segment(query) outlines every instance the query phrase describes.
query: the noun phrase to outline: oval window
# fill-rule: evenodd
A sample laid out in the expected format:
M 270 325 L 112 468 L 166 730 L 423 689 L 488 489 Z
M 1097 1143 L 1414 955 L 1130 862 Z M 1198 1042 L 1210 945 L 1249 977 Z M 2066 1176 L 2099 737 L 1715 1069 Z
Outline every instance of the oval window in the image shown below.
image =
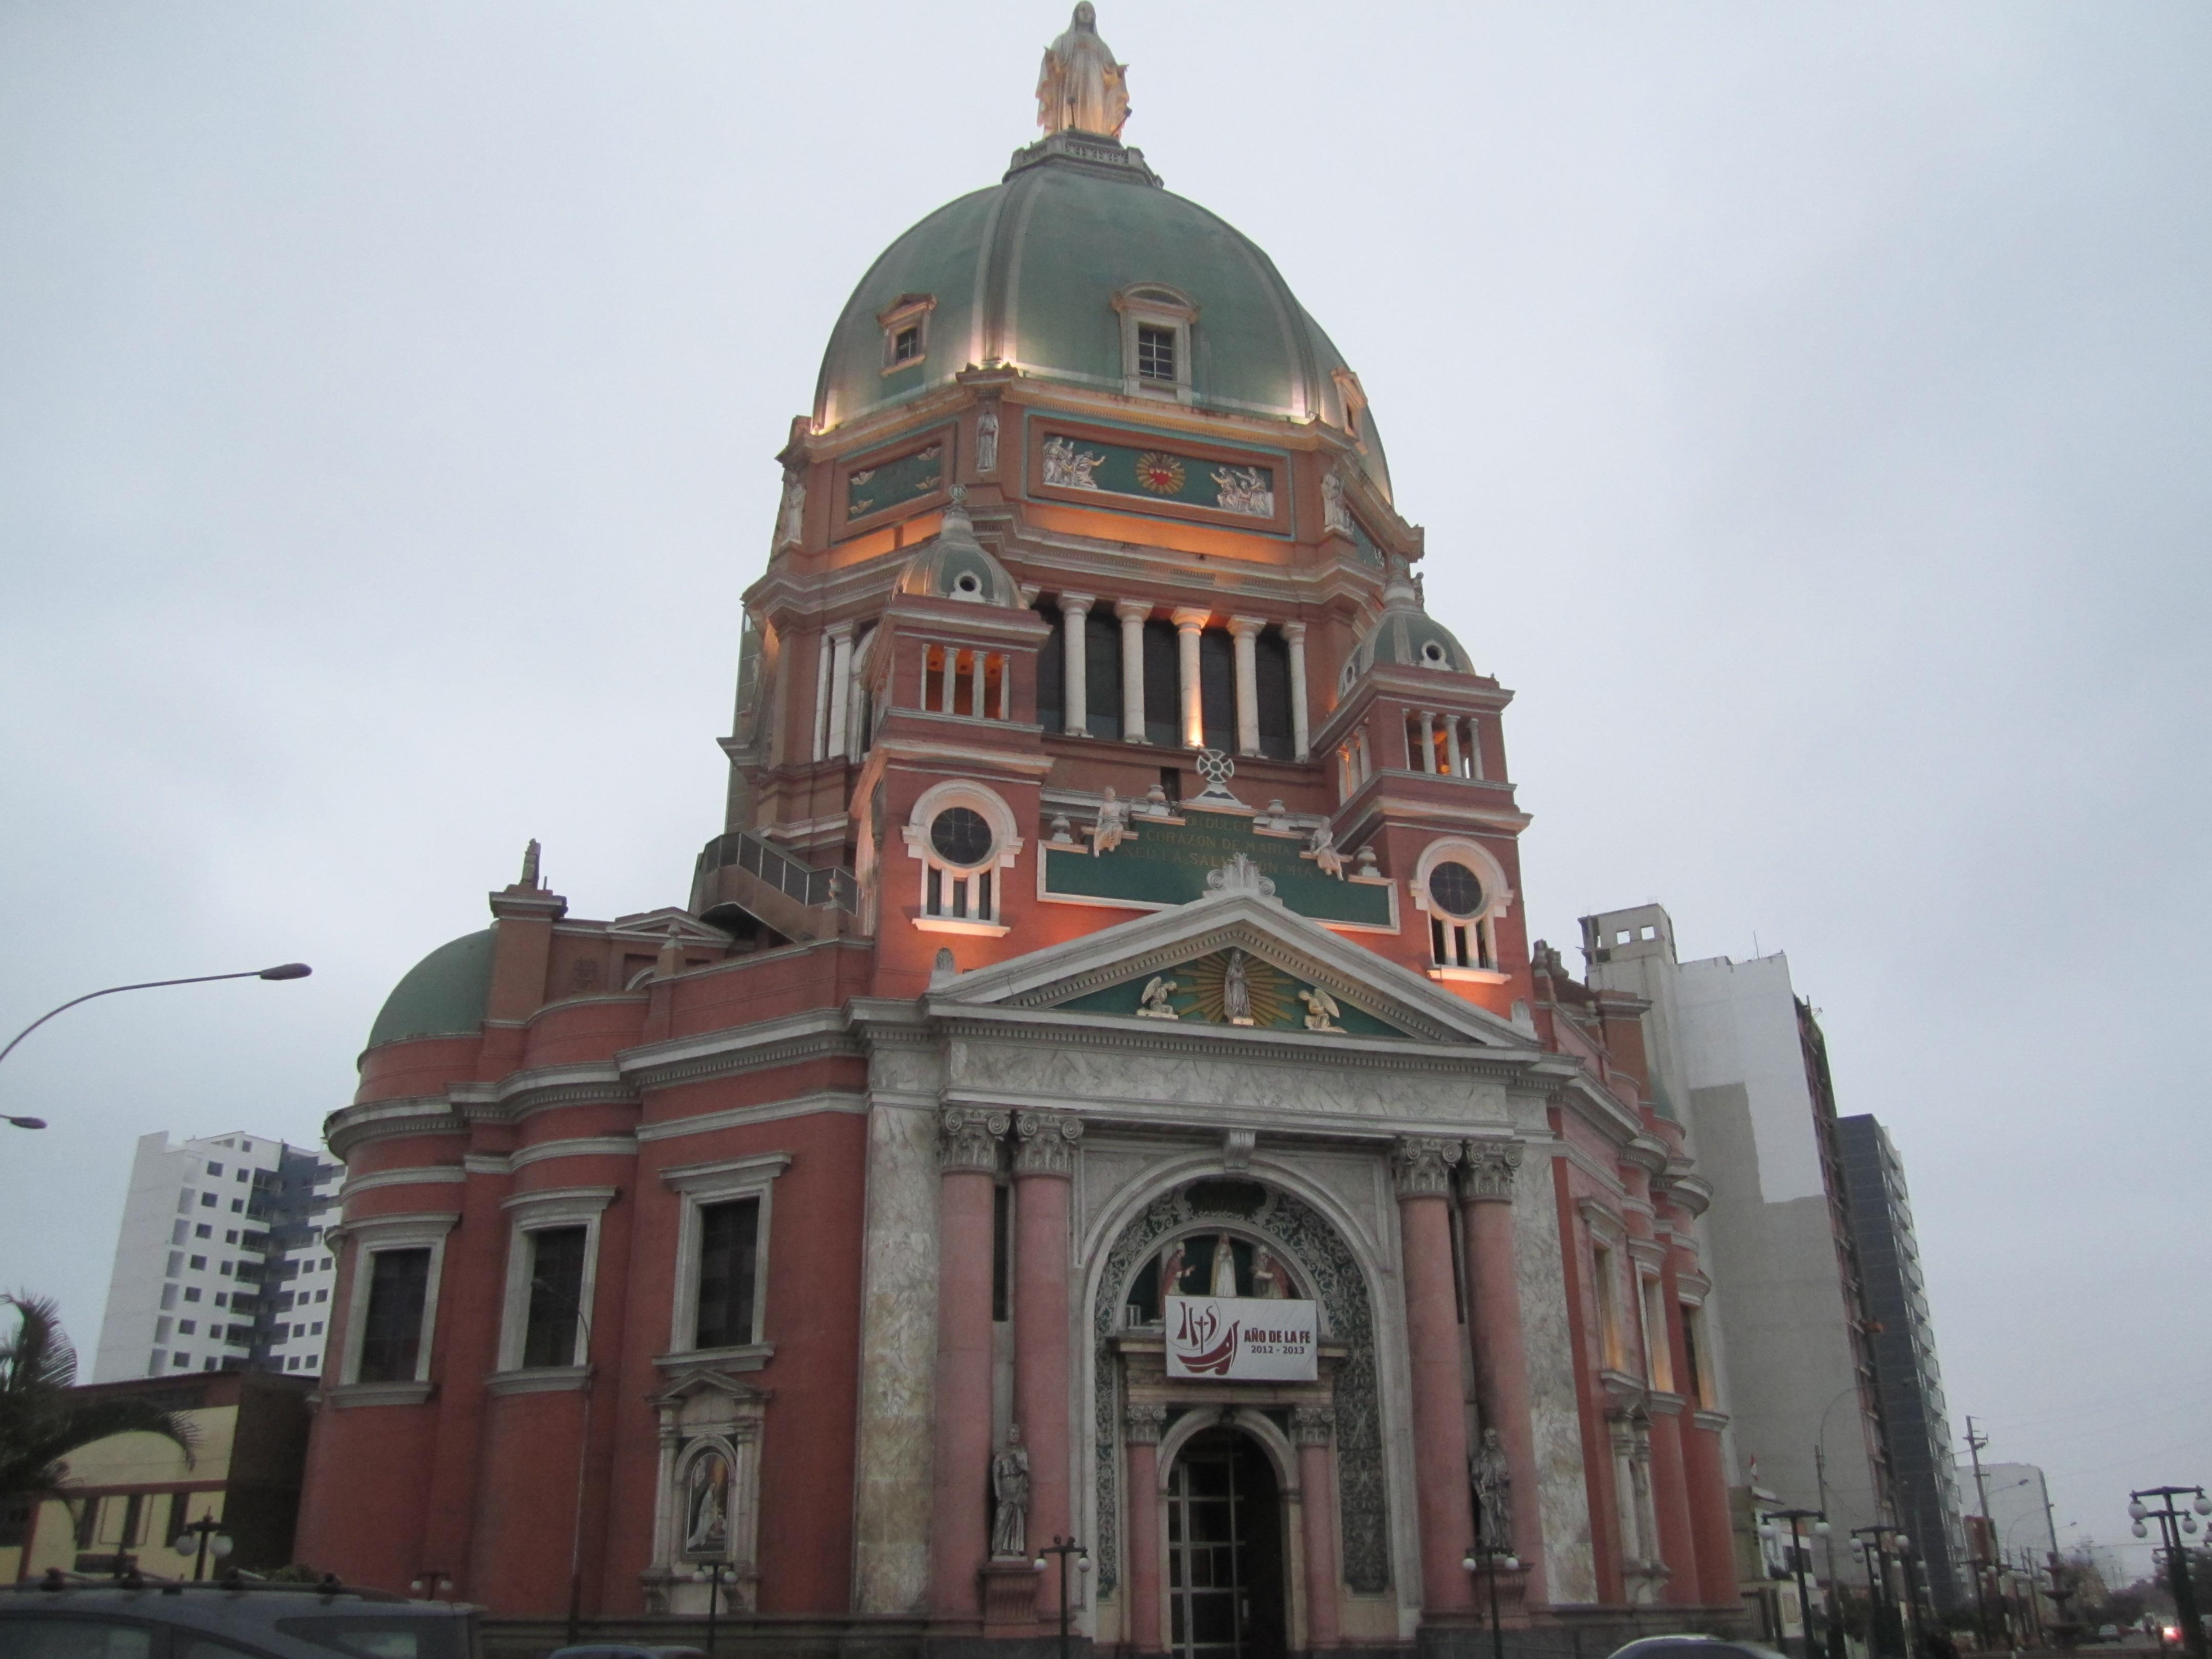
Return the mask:
M 1443 913 L 1463 919 L 1476 915 L 1482 906 L 1482 888 L 1474 872 L 1464 864 L 1455 861 L 1444 861 L 1433 867 L 1428 882 L 1431 901 Z
M 1432 640 L 1424 643 L 1422 649 L 1422 655 L 1425 662 L 1432 665 L 1444 665 L 1447 661 L 1447 653 L 1439 642 Z
M 992 850 L 994 838 L 988 822 L 977 812 L 965 806 L 952 806 L 939 813 L 931 823 L 930 841 L 938 855 L 950 865 L 970 868 L 983 862 Z

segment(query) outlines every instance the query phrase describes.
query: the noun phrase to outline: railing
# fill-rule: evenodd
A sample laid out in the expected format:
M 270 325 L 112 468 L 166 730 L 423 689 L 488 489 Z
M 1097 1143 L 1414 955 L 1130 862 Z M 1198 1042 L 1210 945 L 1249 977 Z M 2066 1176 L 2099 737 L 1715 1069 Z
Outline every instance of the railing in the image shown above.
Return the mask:
M 697 863 L 698 873 L 734 866 L 805 906 L 833 908 L 857 915 L 860 908 L 858 883 L 851 872 L 839 867 L 819 869 L 805 865 L 769 845 L 763 838 L 751 832 L 736 830 L 714 838 L 703 848 Z

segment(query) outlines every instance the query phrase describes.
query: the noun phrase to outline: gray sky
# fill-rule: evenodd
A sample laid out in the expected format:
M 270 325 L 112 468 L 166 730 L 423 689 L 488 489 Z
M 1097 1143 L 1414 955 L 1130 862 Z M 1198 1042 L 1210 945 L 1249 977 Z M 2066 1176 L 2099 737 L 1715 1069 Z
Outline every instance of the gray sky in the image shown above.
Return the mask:
M 1107 0 L 1101 31 L 1133 70 L 1128 133 L 1169 181 L 1256 238 L 1363 376 L 1389 445 L 1401 511 L 1428 528 L 1430 605 L 1519 696 L 1508 725 L 1535 930 L 1568 946 L 1583 911 L 1660 898 L 1691 957 L 1782 948 L 1829 1030 L 1843 1109 L 1880 1115 L 1907 1159 L 1953 1413 L 1985 1421 L 1996 1455 L 2047 1467 L 2065 1540 L 2123 1538 L 2129 1485 L 2212 1480 L 2203 1218 L 2212 1174 L 2197 1041 L 2208 984 L 2207 552 L 2212 421 L 2212 10 L 2193 4 L 1235 6 Z M 390 982 L 434 945 L 476 927 L 532 835 L 580 915 L 677 904 L 720 811 L 740 592 L 763 565 L 787 422 L 810 405 L 820 344 L 868 259 L 908 222 L 997 174 L 1032 131 L 1035 64 L 1064 6 L 198 5 L 21 0 L 0 9 L 0 1018 L 7 1029 L 99 984 L 309 959 L 313 979 L 154 992 L 90 1005 L 36 1034 L 0 1073 L 0 1108 L 55 1122 L 0 1141 L 0 1283 L 52 1291 L 89 1354 L 134 1137 L 153 1129 L 316 1135 Z

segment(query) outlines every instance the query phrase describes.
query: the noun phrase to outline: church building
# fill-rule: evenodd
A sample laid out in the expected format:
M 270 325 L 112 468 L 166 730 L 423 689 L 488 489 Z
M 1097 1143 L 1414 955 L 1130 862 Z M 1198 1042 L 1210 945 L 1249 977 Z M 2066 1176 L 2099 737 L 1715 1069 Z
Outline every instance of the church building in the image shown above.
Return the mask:
M 1423 532 L 1399 514 L 1381 431 L 1359 379 L 1257 246 L 1162 181 L 1121 137 L 1128 93 L 1086 2 L 1044 56 L 1037 140 L 1005 173 L 899 234 L 863 276 L 830 336 L 811 412 L 793 422 L 766 568 L 744 595 L 726 812 L 677 902 L 604 921 L 572 916 L 531 854 L 483 928 L 434 950 L 392 991 L 327 1138 L 347 1176 L 298 1559 L 371 1586 L 432 1583 L 493 1613 L 685 1642 L 712 1603 L 723 1649 L 866 1641 L 905 1655 L 1057 1637 L 1194 1659 L 1486 1644 L 1493 1597 L 1513 1643 L 1728 1625 L 1740 1609 L 1722 1399 L 1698 1221 L 1710 1191 L 1647 1076 L 1638 998 L 1577 983 L 1527 933 L 1503 687 L 1422 600 Z

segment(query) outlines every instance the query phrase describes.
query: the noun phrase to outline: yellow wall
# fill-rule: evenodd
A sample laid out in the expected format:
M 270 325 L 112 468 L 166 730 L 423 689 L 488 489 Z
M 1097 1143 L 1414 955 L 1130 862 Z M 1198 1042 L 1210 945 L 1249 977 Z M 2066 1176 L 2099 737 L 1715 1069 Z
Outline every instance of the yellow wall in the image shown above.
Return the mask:
M 91 1500 L 100 1505 L 90 1553 L 110 1554 L 126 1548 L 136 1555 L 142 1571 L 161 1577 L 190 1576 L 196 1559 L 169 1551 L 172 1499 L 166 1490 L 144 1494 L 135 1537 L 121 1536 L 128 1507 L 126 1496 L 112 1492 L 97 1498 L 48 1499 L 39 1509 L 27 1561 L 20 1548 L 0 1548 L 0 1583 L 36 1577 L 51 1566 L 71 1571 L 78 1551 L 76 1540 L 76 1506 Z M 81 1449 L 67 1459 L 66 1486 L 72 1492 L 122 1487 L 175 1487 L 213 1483 L 219 1488 L 228 1478 L 238 1408 L 228 1405 L 180 1413 L 199 1435 L 190 1465 L 182 1449 L 162 1437 L 141 1433 L 113 1436 Z M 221 1514 L 224 1493 L 219 1489 L 189 1493 L 185 1519 Z

